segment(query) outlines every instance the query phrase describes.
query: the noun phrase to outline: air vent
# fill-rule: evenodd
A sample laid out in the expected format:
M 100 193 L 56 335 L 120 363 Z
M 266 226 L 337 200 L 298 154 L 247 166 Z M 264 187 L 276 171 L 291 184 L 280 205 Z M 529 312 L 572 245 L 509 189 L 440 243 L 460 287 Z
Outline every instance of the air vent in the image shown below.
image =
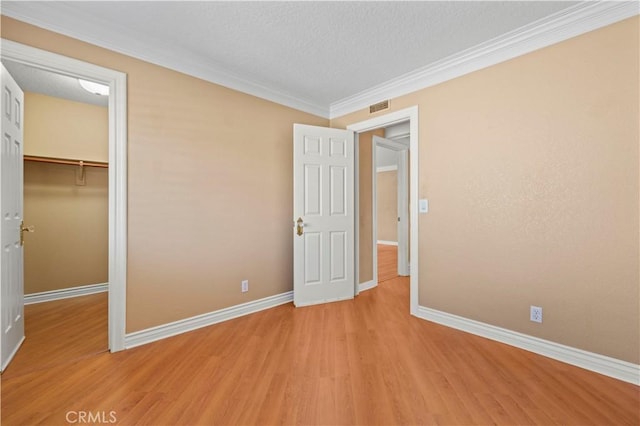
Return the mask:
M 385 100 L 369 106 L 370 114 L 383 110 L 390 108 L 389 107 L 389 100 Z

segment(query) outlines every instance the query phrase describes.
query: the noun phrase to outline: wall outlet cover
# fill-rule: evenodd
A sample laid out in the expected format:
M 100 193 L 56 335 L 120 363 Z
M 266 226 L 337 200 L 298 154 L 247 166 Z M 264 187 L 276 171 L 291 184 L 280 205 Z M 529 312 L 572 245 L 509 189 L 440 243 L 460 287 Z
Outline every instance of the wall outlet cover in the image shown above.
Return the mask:
M 542 308 L 537 306 L 530 306 L 530 320 L 533 322 L 542 323 Z

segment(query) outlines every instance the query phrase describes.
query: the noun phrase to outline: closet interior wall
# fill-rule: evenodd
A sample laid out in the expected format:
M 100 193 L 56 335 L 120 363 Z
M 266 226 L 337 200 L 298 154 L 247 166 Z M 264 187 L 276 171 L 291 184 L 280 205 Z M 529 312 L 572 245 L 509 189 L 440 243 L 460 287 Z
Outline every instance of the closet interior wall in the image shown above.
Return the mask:
M 35 226 L 35 232 L 24 236 L 25 295 L 108 282 L 108 108 L 81 103 L 34 93 L 25 92 L 24 189 L 24 224 Z M 36 159 L 67 159 L 82 160 L 83 166 L 72 164 L 62 164 L 51 161 L 32 161 Z

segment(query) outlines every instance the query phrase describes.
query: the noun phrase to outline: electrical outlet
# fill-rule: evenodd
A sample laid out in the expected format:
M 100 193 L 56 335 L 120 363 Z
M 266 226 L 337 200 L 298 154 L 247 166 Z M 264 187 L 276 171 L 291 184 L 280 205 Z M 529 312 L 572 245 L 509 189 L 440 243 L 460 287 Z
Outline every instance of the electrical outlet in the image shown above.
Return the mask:
M 241 291 L 244 292 L 248 292 L 249 288 L 249 281 L 247 280 L 243 280 L 241 283 Z
M 530 306 L 530 321 L 540 323 L 542 323 L 542 315 L 543 315 L 541 307 L 534 306 Z

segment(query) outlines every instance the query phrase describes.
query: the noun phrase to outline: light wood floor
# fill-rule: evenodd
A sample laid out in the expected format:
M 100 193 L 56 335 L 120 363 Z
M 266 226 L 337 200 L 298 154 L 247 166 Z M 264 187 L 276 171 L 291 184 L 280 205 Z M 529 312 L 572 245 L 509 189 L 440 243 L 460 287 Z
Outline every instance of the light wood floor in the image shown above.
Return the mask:
M 381 282 L 398 277 L 397 268 L 397 246 L 377 244 L 378 258 L 378 282 Z
M 26 338 L 22 346 L 2 376 L 3 381 L 7 379 L 34 371 L 53 367 L 108 350 L 108 292 L 91 295 L 29 305 L 25 305 L 25 334 Z
M 103 353 L 2 380 L 2 425 L 64 424 L 67 411 L 114 412 L 119 424 L 178 425 L 222 425 L 321 424 L 325 425 L 422 424 L 558 424 L 639 425 L 640 396 L 638 387 L 501 344 L 409 316 L 408 278 L 396 278 L 381 282 L 377 288 L 362 293 L 354 300 L 301 308 L 285 305 L 119 353 Z

